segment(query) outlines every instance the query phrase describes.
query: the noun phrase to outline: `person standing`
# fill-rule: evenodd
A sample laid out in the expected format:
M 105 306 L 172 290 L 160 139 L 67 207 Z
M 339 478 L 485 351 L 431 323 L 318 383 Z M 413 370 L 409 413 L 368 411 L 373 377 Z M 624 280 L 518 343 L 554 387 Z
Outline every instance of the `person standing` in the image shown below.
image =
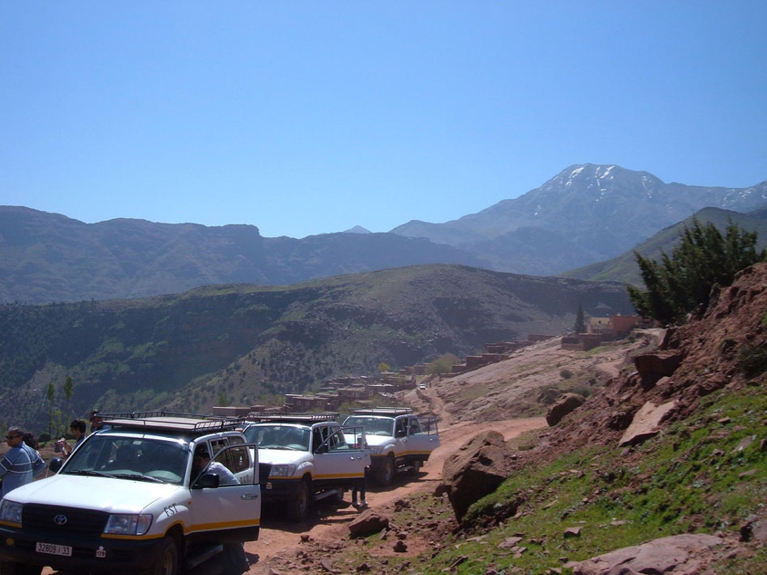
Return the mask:
M 364 475 L 359 484 L 354 486 L 352 492 L 352 506 L 357 510 L 367 508 L 368 504 L 366 498 L 366 486 L 370 468 L 371 467 L 366 465 Z M 359 494 L 359 504 L 358 501 L 358 492 Z
M 0 461 L 0 477 L 2 481 L 1 499 L 14 489 L 31 482 L 34 476 L 38 475 L 45 469 L 45 464 L 37 451 L 26 445 L 23 440 L 24 436 L 23 430 L 18 427 L 11 427 L 6 437 L 7 443 L 10 449 Z
M 70 425 L 70 433 L 76 439 L 74 446 L 72 446 L 64 439 L 59 440 L 58 444 L 61 448 L 64 457 L 68 457 L 82 442 L 86 436 L 86 431 L 87 427 L 85 421 L 81 419 L 74 419 Z
M 33 451 L 32 456 L 33 459 L 36 463 L 38 457 L 40 461 L 43 461 L 39 451 L 39 443 L 32 432 L 25 432 L 23 435 L 23 441 L 24 445 Z M 45 464 L 41 465 L 33 466 L 33 473 L 34 477 L 38 477 L 46 468 Z

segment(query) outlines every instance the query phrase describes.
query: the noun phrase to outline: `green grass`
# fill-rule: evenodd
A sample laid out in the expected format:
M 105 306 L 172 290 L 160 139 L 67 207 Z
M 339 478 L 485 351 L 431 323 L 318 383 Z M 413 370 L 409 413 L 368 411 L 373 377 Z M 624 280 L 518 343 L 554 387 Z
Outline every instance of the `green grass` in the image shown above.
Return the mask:
M 365 562 L 381 572 L 392 573 L 401 568 L 407 572 L 432 575 L 448 572 L 469 575 L 484 573 L 487 568 L 520 575 L 542 575 L 552 568 L 562 568 L 565 560 L 582 560 L 623 547 L 635 545 L 660 537 L 691 532 L 736 534 L 742 524 L 764 514 L 767 501 L 767 451 L 760 443 L 767 435 L 767 397 L 763 386 L 752 386 L 739 391 L 722 390 L 703 399 L 695 417 L 672 424 L 666 431 L 628 453 L 617 446 L 595 446 L 567 454 L 547 464 L 529 468 L 508 478 L 495 492 L 471 506 L 462 529 L 440 541 L 439 550 L 414 558 L 389 558 L 384 566 L 365 552 L 367 544 L 351 551 L 357 564 Z M 394 515 L 397 524 L 422 524 L 426 514 L 435 517 L 434 506 L 441 507 L 440 517 L 450 516 L 448 503 L 422 494 L 411 500 L 411 507 Z M 760 571 L 767 562 L 767 552 L 762 546 L 750 557 L 719 560 L 714 571 L 723 575 Z M 507 538 L 521 534 L 523 553 L 499 547 Z M 532 436 L 518 438 L 512 445 L 516 450 L 532 444 Z M 565 538 L 566 528 L 580 527 L 579 537 Z
M 479 533 L 499 509 L 522 514 L 518 519 L 506 518 L 502 527 L 488 531 L 485 545 L 469 542 L 438 556 L 424 573 L 438 573 L 461 555 L 481 556 L 484 563 L 497 569 L 514 566 L 529 574 L 545 573 L 548 568 L 563 566 L 559 558 L 581 560 L 622 547 L 638 544 L 657 537 L 689 532 L 737 531 L 743 523 L 754 518 L 767 502 L 767 453 L 762 450 L 760 440 L 767 437 L 767 401 L 761 388 L 755 387 L 738 394 L 724 390 L 705 399 L 698 417 L 671 426 L 667 433 L 645 443 L 630 460 L 617 448 L 593 448 L 568 455 L 538 469 L 529 469 L 508 479 L 496 492 L 477 503 L 470 509 L 467 519 Z M 523 533 L 526 552 L 517 557 L 500 554 L 497 544 L 516 533 Z M 581 527 L 581 537 L 566 539 L 563 532 L 568 527 Z M 457 573 L 474 573 L 477 565 L 477 563 L 458 566 Z

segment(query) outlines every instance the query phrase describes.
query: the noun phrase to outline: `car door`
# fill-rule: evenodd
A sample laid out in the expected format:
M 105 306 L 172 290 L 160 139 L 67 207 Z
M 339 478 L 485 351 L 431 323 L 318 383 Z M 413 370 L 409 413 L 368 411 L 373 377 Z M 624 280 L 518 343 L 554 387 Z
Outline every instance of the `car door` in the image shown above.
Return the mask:
M 318 488 L 328 488 L 351 485 L 364 477 L 365 468 L 369 463 L 369 455 L 364 446 L 364 432 L 361 428 L 351 429 L 344 429 L 338 426 L 331 426 L 327 428 L 327 438 L 314 450 L 314 473 L 313 480 Z M 344 433 L 360 436 L 360 440 L 353 443 L 347 442 Z
M 433 430 L 426 420 L 422 420 L 414 416 L 408 418 L 408 452 L 412 455 L 427 457 L 435 448 L 439 446 L 439 437 L 436 431 L 436 423 Z
M 205 532 L 216 532 L 216 539 L 233 542 L 253 540 L 257 539 L 260 525 L 261 505 L 260 487 L 258 483 L 256 470 L 258 463 L 254 459 L 257 455 L 257 444 L 240 443 L 226 446 L 217 452 L 202 473 L 211 472 L 215 474 L 216 465 L 224 466 L 236 479 L 232 482 L 219 482 L 219 487 L 199 487 L 199 481 L 190 486 L 190 510 L 193 524 L 189 530 L 204 539 Z M 196 481 L 193 476 L 190 481 Z

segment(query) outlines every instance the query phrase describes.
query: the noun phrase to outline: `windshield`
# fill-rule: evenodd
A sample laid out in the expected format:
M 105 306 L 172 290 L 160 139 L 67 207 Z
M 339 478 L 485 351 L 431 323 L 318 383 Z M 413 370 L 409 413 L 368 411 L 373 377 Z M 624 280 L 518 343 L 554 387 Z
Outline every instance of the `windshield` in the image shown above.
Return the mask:
M 182 443 L 140 436 L 117 436 L 109 434 L 98 434 L 90 437 L 67 461 L 60 473 L 65 474 L 96 475 L 126 479 L 178 484 L 182 484 L 187 462 L 187 451 Z
M 390 418 L 373 417 L 365 416 L 350 416 L 344 423 L 345 426 L 359 426 L 363 427 L 366 435 L 370 435 L 393 436 L 393 424 L 394 420 Z
M 294 425 L 278 424 L 257 424 L 249 427 L 244 431 L 246 438 L 249 443 L 258 443 L 260 449 L 285 449 L 305 451 L 309 451 L 310 443 L 310 430 L 306 428 L 298 427 Z

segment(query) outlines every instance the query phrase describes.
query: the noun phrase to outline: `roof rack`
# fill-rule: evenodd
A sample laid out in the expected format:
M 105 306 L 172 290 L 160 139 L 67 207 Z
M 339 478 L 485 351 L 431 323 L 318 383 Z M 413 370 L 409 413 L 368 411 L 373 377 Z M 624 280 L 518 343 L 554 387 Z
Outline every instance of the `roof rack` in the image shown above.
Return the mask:
M 371 408 L 355 409 L 352 414 L 359 415 L 385 415 L 390 416 L 407 415 L 413 413 L 413 409 L 401 407 L 379 407 L 377 408 Z
M 328 421 L 337 421 L 340 415 L 339 413 L 286 413 L 278 414 L 266 412 L 252 412 L 247 417 L 248 420 L 254 420 L 258 422 L 279 422 L 302 423 L 316 423 Z
M 228 417 L 160 411 L 151 411 L 149 412 L 132 412 L 100 414 L 104 424 L 114 427 L 122 427 L 200 432 L 224 431 L 234 429 L 242 425 L 243 418 Z

